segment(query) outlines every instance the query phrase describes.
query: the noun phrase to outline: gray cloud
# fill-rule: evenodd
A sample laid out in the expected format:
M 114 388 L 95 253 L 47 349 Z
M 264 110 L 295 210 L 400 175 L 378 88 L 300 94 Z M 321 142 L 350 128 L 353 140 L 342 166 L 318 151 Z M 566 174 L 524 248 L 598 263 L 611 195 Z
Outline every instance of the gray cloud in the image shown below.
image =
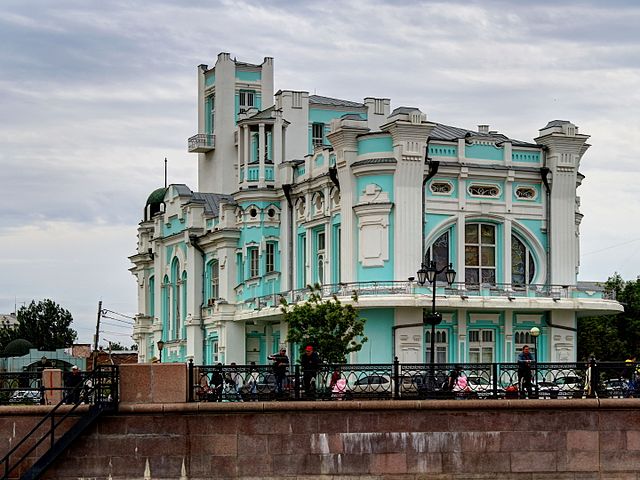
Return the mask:
M 468 128 L 484 122 L 513 137 L 530 141 L 550 119 L 569 119 L 593 137 L 580 169 L 587 177 L 582 187 L 582 279 L 604 279 L 616 269 L 633 279 L 640 270 L 637 244 L 620 242 L 640 238 L 640 228 L 627 218 L 640 212 L 635 186 L 640 183 L 638 152 L 640 97 L 640 38 L 636 35 L 640 6 L 632 1 L 515 2 L 494 0 L 442 2 L 424 1 L 294 2 L 212 1 L 206 2 L 144 1 L 6 0 L 0 4 L 0 174 L 5 201 L 0 216 L 0 266 L 2 273 L 0 311 L 11 311 L 16 300 L 58 295 L 86 329 L 95 319 L 95 305 L 100 297 L 125 313 L 136 313 L 135 284 L 129 273 L 126 257 L 135 251 L 135 229 L 148 194 L 163 183 L 163 157 L 169 157 L 169 180 L 196 187 L 196 156 L 186 153 L 186 139 L 196 131 L 196 66 L 202 62 L 213 66 L 217 52 L 226 51 L 244 61 L 259 63 L 265 55 L 275 57 L 276 88 L 306 89 L 319 94 L 357 100 L 367 96 L 391 97 L 393 105 L 419 106 L 431 120 Z

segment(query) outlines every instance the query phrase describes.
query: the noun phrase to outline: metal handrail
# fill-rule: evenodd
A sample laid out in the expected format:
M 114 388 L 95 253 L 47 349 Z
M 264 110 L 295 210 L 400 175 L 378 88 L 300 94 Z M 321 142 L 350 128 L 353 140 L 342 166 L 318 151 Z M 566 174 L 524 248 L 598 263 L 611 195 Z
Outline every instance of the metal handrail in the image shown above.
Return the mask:
M 189 362 L 189 401 L 212 401 L 237 402 L 241 401 L 308 400 L 387 399 L 401 400 L 405 399 L 483 398 L 490 399 L 513 398 L 581 398 L 592 393 L 599 396 L 622 398 L 640 396 L 640 365 L 621 362 L 601 362 L 590 370 L 587 363 L 534 363 L 531 372 L 531 385 L 523 384 L 523 379 L 517 363 L 458 363 L 454 364 L 402 363 L 397 361 L 387 364 L 321 365 L 313 375 L 314 384 L 313 391 L 305 392 L 302 367 L 298 364 L 290 365 L 280 383 L 272 365 L 195 365 Z M 453 371 L 459 369 L 464 375 L 468 384 L 458 389 L 447 388 Z M 335 387 L 340 378 L 342 387 Z M 586 384 L 591 377 L 591 389 Z
M 119 394 L 118 381 L 119 383 L 118 366 L 112 365 L 99 367 L 89 375 L 85 375 L 85 380 L 71 389 L 66 390 L 66 395 L 0 460 L 0 464 L 4 465 L 4 473 L 2 479 L 7 479 L 11 473 L 43 443 L 49 438 L 51 450 L 55 445 L 55 431 L 80 405 L 87 404 L 101 408 L 117 408 Z M 11 458 L 41 427 L 48 423 L 50 428 L 12 464 L 10 462 Z M 71 407 L 61 416 L 57 416 L 57 412 L 65 405 L 69 405 L 70 399 L 74 399 Z
M 580 298 L 576 295 L 583 293 L 591 296 L 599 294 L 599 298 L 615 300 L 615 292 L 601 291 L 593 291 L 592 289 L 575 286 L 548 284 L 486 283 L 475 283 L 457 282 L 450 286 L 438 285 L 435 292 L 439 295 L 469 297 L 503 297 L 512 300 L 525 297 L 542 298 L 548 298 L 557 301 L 565 299 Z M 427 285 L 421 286 L 416 281 L 382 281 L 348 282 L 320 285 L 316 291 L 323 298 L 328 298 L 334 295 L 341 297 L 351 297 L 354 293 L 359 296 L 382 295 L 397 295 L 430 294 L 432 286 Z M 258 296 L 238 303 L 249 309 L 259 309 L 267 307 L 278 307 L 283 299 L 291 303 L 307 300 L 312 292 L 312 288 L 307 287 Z

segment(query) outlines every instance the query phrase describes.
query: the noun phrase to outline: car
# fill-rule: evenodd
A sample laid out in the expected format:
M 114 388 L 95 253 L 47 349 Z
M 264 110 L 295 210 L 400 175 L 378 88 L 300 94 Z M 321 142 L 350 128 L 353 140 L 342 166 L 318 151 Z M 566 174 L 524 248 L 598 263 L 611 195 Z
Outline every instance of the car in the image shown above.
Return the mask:
M 558 393 L 560 397 L 570 398 L 571 397 L 575 398 L 577 397 L 581 397 L 584 390 L 584 382 L 583 378 L 578 376 L 572 375 L 564 376 L 557 377 L 553 383 L 558 387 Z
M 37 390 L 15 390 L 11 395 L 9 399 L 9 403 L 20 404 L 40 404 L 42 399 L 41 391 Z
M 392 382 L 390 376 L 385 374 L 370 374 L 356 379 L 352 382 L 349 382 L 346 387 L 345 398 L 350 399 L 359 397 L 370 398 L 391 398 L 393 393 Z
M 629 392 L 629 384 L 628 380 L 621 378 L 615 379 L 609 379 L 604 381 L 602 387 L 607 397 L 612 398 L 623 398 L 628 396 Z
M 537 392 L 539 398 L 548 398 L 553 399 L 558 398 L 560 390 L 559 386 L 556 383 L 547 381 L 539 381 L 537 384 Z M 536 387 L 534 384 L 534 388 Z
M 495 393 L 494 391 L 493 384 L 491 380 L 485 377 L 477 376 L 467 376 L 467 386 L 471 392 L 470 398 L 490 398 L 496 396 L 503 396 L 504 392 L 499 388 Z

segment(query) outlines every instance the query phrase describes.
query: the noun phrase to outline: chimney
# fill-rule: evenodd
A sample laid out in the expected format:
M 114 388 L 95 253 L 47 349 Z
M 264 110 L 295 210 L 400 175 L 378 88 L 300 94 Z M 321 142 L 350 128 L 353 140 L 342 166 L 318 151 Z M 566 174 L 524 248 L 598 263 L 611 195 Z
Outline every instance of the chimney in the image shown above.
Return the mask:
M 478 125 L 478 132 L 481 133 L 489 133 L 489 125 L 485 124 L 480 124 L 482 125 Z

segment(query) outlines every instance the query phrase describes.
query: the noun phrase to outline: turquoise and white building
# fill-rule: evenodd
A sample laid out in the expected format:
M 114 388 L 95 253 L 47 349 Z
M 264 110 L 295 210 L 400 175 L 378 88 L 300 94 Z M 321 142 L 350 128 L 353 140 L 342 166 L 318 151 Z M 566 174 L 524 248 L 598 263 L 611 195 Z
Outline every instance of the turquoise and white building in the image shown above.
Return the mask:
M 593 284 L 578 283 L 581 205 L 576 192 L 584 177 L 578 172 L 590 138 L 569 121 L 551 120 L 531 142 L 515 140 L 482 124 L 474 130 L 444 125 L 414 107 L 391 108 L 390 99 L 365 97 L 362 101 L 340 100 L 293 90 L 274 90 L 272 58 L 258 65 L 240 62 L 221 52 L 214 67 L 198 66 L 198 133 L 188 140 L 188 150 L 198 156 L 198 191 L 180 183 L 158 189 L 149 196 L 138 230 L 138 252 L 130 257 L 139 297 L 134 336 L 142 363 L 158 356 L 157 341 L 164 341 L 162 361 L 262 363 L 285 341 L 287 332 L 278 304 L 281 295 L 291 301 L 304 301 L 306 284 L 322 284 L 324 291 L 349 302 L 354 289 L 360 294 L 357 306 L 366 321 L 367 344 L 350 361 L 363 363 L 390 362 L 395 355 L 403 362 L 427 362 L 429 357 L 431 327 L 421 325 L 424 310 L 431 311 L 431 285 L 420 286 L 414 279 L 424 257 L 442 266 L 451 262 L 458 275 L 451 288 L 444 281 L 437 286 L 437 308 L 445 319 L 436 329 L 436 361 L 512 361 L 522 344 L 531 342 L 529 329 L 539 326 L 538 355 L 542 361 L 575 361 L 577 317 L 622 311 L 622 307 Z

